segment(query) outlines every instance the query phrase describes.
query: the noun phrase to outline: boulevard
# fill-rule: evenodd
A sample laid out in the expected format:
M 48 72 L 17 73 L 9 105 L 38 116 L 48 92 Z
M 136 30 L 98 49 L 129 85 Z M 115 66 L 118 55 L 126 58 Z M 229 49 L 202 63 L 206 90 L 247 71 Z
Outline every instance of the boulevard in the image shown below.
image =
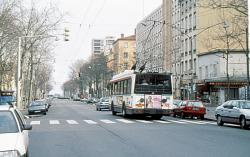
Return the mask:
M 110 111 L 96 111 L 94 104 L 88 104 L 77 101 L 65 100 L 56 100 L 52 101 L 52 105 L 46 116 L 34 115 L 27 122 L 33 125 L 33 129 L 30 133 L 30 146 L 29 151 L 31 157 L 40 157 L 44 156 L 49 157 L 55 156 L 66 157 L 80 157 L 84 156 L 89 157 L 96 157 L 98 156 L 111 157 L 115 156 L 124 157 L 132 156 L 137 157 L 183 157 L 187 156 L 200 157 L 200 156 L 207 157 L 215 156 L 226 157 L 245 156 L 250 153 L 250 131 L 241 129 L 235 125 L 226 125 L 222 127 L 217 126 L 216 122 L 205 120 L 202 121 L 197 119 L 192 120 L 188 119 L 183 120 L 179 118 L 175 118 L 166 116 L 159 120 L 153 120 L 149 118 L 139 118 L 133 117 L 125 120 L 122 116 L 113 116 Z

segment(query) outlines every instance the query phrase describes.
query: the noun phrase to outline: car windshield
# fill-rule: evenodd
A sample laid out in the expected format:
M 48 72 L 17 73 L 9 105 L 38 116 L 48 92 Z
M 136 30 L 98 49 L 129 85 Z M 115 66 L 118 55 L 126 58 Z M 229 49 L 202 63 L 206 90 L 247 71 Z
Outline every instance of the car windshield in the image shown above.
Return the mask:
M 109 99 L 108 98 L 104 98 L 100 101 L 105 102 L 109 102 Z
M 189 103 L 193 105 L 191 106 L 198 107 L 203 107 L 203 104 L 200 102 L 190 102 Z
M 242 104 L 239 106 L 243 109 L 250 109 L 250 102 L 241 102 L 243 103 L 239 103 Z
M 33 102 L 29 105 L 32 106 L 40 106 L 44 105 L 43 102 L 42 102 L 36 101 L 38 102 Z
M 14 133 L 18 132 L 18 127 L 15 119 L 13 115 L 10 111 L 0 111 L 0 133 Z
M 11 96 L 0 96 L 0 103 L 4 103 L 11 102 L 13 101 L 13 97 Z

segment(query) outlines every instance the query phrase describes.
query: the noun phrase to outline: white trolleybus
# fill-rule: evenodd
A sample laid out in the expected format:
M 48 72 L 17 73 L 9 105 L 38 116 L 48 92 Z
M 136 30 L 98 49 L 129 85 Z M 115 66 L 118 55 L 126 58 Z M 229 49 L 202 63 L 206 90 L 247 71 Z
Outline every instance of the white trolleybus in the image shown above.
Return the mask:
M 111 97 L 110 108 L 113 115 L 120 113 L 125 117 L 129 115 L 139 115 L 150 116 L 155 119 L 160 119 L 164 115 L 168 115 L 172 113 L 173 107 L 173 101 L 171 81 L 171 74 L 149 73 L 140 73 L 133 70 L 126 70 L 124 72 L 114 76 L 110 82 L 109 89 Z

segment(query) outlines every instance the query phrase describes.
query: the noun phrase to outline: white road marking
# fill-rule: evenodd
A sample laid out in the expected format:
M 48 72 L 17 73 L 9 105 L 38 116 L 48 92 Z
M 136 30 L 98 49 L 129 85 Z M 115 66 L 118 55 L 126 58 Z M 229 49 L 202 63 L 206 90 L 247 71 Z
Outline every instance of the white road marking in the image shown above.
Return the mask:
M 154 122 L 166 124 L 172 123 L 171 122 L 160 120 L 154 120 Z
M 149 123 L 147 124 L 152 123 L 153 123 L 153 122 L 145 120 L 135 120 L 138 122 L 145 123 Z
M 30 124 L 33 125 L 40 125 L 40 121 L 31 121 Z
M 135 123 L 135 122 L 124 119 L 115 119 L 118 121 L 125 123 Z
M 80 124 L 74 120 L 65 120 L 70 124 Z
M 185 122 L 178 121 L 172 120 L 167 120 L 167 121 L 175 123 L 184 124 L 188 124 Z
M 56 125 L 60 124 L 59 120 L 51 120 L 48 122 L 52 125 Z
M 202 125 L 206 123 L 196 121 L 186 120 L 180 120 L 181 122 L 185 122 L 190 123 Z
M 215 122 L 202 121 L 197 121 L 205 124 L 209 124 L 216 125 L 218 124 Z
M 92 120 L 84 120 L 86 123 L 91 124 L 96 124 L 98 123 Z
M 105 119 L 101 119 L 103 120 L 99 120 L 105 123 L 110 124 L 117 123 L 110 120 Z

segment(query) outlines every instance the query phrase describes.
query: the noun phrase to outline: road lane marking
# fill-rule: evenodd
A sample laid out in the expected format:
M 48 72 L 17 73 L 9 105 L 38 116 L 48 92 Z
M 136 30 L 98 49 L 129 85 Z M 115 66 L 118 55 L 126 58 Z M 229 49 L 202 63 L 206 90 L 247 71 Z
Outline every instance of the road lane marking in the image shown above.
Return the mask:
M 178 121 L 184 122 L 196 124 L 202 125 L 206 123 L 202 123 L 197 121 L 185 120 L 180 120 Z
M 65 120 L 70 124 L 80 124 L 74 120 Z
M 145 123 L 150 124 L 148 123 L 153 123 L 153 122 L 145 120 L 135 120 L 138 122 Z
M 40 121 L 32 121 L 31 120 L 30 125 L 40 125 Z
M 202 121 L 197 121 L 205 124 L 209 124 L 216 125 L 218 124 L 215 122 Z
M 82 120 L 89 124 L 96 124 L 98 123 L 92 120 Z
M 56 125 L 60 124 L 59 120 L 51 120 L 48 122 L 52 125 Z
M 172 120 L 167 120 L 167 121 L 175 123 L 184 124 L 188 124 L 185 122 L 178 121 Z
M 135 123 L 135 122 L 124 119 L 115 119 L 118 121 L 125 123 Z
M 172 123 L 171 122 L 160 120 L 154 120 L 154 122 L 166 124 Z
M 105 123 L 110 124 L 117 123 L 110 120 L 105 119 L 101 119 L 103 120 L 99 120 Z

